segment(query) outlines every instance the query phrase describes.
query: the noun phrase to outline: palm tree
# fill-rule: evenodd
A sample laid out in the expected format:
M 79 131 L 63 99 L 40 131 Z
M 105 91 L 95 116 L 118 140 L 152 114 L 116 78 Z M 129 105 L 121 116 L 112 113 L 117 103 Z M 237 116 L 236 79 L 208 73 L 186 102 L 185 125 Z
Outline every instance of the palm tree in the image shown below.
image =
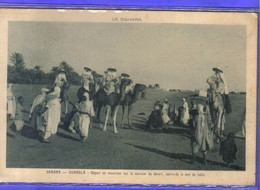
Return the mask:
M 20 71 L 24 69 L 25 67 L 25 63 L 23 57 L 23 55 L 19 53 L 15 52 L 16 53 L 12 53 L 12 55 L 10 57 L 10 61 L 13 65 L 14 66 L 16 71 Z

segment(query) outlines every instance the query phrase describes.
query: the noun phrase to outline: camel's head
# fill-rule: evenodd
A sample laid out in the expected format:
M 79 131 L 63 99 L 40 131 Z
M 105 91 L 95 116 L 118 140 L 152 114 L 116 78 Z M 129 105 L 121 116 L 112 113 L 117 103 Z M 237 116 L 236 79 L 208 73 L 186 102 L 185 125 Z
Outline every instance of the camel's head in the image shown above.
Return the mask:
M 134 82 L 130 79 L 122 79 L 121 82 L 120 86 L 120 90 L 121 94 L 123 92 L 125 92 L 126 86 L 130 85 L 130 84 Z
M 135 99 L 137 100 L 138 96 L 138 94 L 146 89 L 146 85 L 137 83 L 136 85 L 135 83 L 134 92 L 133 94 Z
M 120 89 L 120 101 L 123 101 L 125 97 L 125 94 L 126 86 L 130 85 L 130 84 L 134 82 L 130 79 L 123 79 L 121 80 Z
M 121 80 L 121 86 L 125 86 L 130 85 L 133 81 L 131 79 L 127 79 L 125 78 Z
M 147 88 L 146 85 L 137 83 L 135 86 L 134 92 L 140 92 L 146 89 Z

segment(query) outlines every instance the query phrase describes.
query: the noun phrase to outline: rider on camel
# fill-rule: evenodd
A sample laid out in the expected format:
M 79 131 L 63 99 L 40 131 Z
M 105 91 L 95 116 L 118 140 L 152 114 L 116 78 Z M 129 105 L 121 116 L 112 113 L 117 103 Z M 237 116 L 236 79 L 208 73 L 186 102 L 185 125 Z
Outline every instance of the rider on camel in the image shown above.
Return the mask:
M 66 76 L 66 72 L 64 68 L 60 68 L 59 70 L 59 74 L 57 75 L 54 83 L 57 84 L 59 82 L 61 82 L 61 85 L 62 87 L 64 83 L 67 82 Z
M 207 82 L 210 86 L 210 90 L 212 94 L 213 102 L 216 94 L 221 94 L 225 107 L 226 113 L 231 113 L 232 111 L 228 94 L 229 94 L 228 88 L 223 72 L 223 70 L 218 67 L 214 67 L 213 70 L 215 72 L 213 76 L 209 77 L 207 80 Z
M 89 85 L 94 83 L 94 79 L 92 73 L 91 74 L 92 70 L 90 68 L 86 67 L 84 67 L 84 70 L 81 76 L 81 85 L 85 87 L 85 88 L 89 88 Z M 88 90 L 90 89 L 85 89 Z
M 102 84 L 103 88 L 107 95 L 111 94 L 112 93 L 119 93 L 119 77 L 117 75 L 117 70 L 113 68 L 108 68 L 106 73 L 102 80 Z
M 83 97 L 83 95 L 86 91 L 89 95 L 89 100 L 92 100 L 94 95 L 94 79 L 92 74 L 92 70 L 90 68 L 86 67 L 84 67 L 84 70 L 81 76 L 81 86 L 78 90 L 77 94 L 78 102 L 82 102 L 81 101 Z

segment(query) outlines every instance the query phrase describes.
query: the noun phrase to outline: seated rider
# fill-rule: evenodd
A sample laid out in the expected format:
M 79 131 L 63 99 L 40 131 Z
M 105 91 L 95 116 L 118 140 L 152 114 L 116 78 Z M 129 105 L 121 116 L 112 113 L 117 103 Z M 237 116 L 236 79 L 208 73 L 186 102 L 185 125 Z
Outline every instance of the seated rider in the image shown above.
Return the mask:
M 230 103 L 228 94 L 229 94 L 227 85 L 223 72 L 224 71 L 217 67 L 216 67 L 212 69 L 215 72 L 213 76 L 212 76 L 207 79 L 207 82 L 210 86 L 211 97 L 213 102 L 215 101 L 216 94 L 220 94 L 222 97 L 227 114 L 232 112 Z
M 113 68 L 108 68 L 106 73 L 102 80 L 102 86 L 104 90 L 107 94 L 108 95 L 112 93 L 119 93 L 119 79 L 117 75 L 117 70 Z
M 64 68 L 60 68 L 59 71 L 58 75 L 56 76 L 54 84 L 55 83 L 56 85 L 57 82 L 61 82 L 63 84 L 61 85 L 62 87 L 64 83 L 67 82 L 66 76 L 66 72 Z
M 89 93 L 89 97 L 90 101 L 92 100 L 95 92 L 94 85 L 94 80 L 93 76 L 91 72 L 92 70 L 90 68 L 86 67 L 84 67 L 84 70 L 81 76 L 81 87 L 78 89 L 77 94 L 78 102 L 82 101 L 83 95 L 85 92 Z
M 90 68 L 86 67 L 84 67 L 84 70 L 81 76 L 81 85 L 84 86 L 86 87 L 84 88 L 90 88 L 88 87 L 92 84 L 94 84 L 94 79 L 92 73 L 91 74 L 92 70 Z M 88 90 L 90 89 L 85 89 Z

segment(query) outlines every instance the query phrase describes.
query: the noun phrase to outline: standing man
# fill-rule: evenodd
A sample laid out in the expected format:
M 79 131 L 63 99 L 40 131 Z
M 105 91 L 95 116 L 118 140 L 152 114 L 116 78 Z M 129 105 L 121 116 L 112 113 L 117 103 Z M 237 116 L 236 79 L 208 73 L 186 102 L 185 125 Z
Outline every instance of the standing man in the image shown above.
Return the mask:
M 14 96 L 12 91 L 13 85 L 14 84 L 8 84 L 7 93 L 7 114 L 8 118 L 7 116 L 8 122 L 11 118 L 12 120 L 15 116 L 16 108 L 16 101 L 15 96 Z
M 180 121 L 182 124 L 187 125 L 190 117 L 189 114 L 189 109 L 188 104 L 186 100 L 186 98 L 182 98 L 183 105 L 182 106 L 182 110 L 181 114 Z
M 165 99 L 163 104 L 162 111 L 162 117 L 163 125 L 165 125 L 169 123 L 170 121 L 170 119 L 168 115 L 169 111 L 169 108 L 168 99 Z
M 45 119 L 47 122 L 46 126 L 45 133 L 42 140 L 43 142 L 48 143 L 50 142 L 49 139 L 50 136 L 57 133 L 58 126 L 60 121 L 61 111 L 60 96 L 62 83 L 63 82 L 59 81 L 54 85 L 56 85 L 53 92 L 49 93 L 46 97 L 47 101 L 47 103 L 46 107 L 48 108 L 46 112 L 44 114 Z

